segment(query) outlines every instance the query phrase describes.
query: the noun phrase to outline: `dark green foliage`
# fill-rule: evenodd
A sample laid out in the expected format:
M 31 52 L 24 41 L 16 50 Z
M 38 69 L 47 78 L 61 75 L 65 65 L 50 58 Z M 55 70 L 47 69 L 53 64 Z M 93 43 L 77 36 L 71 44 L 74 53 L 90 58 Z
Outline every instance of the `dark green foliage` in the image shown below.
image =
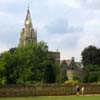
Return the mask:
M 80 82 L 81 80 L 79 76 L 75 76 L 74 75 L 73 80 L 76 81 Z
M 63 76 L 62 79 L 62 83 L 63 83 L 68 80 L 67 74 L 66 76 Z
M 89 46 L 83 50 L 81 54 L 82 56 L 82 62 L 84 66 L 91 64 L 94 65 L 100 65 L 100 50 L 98 49 L 94 46 Z
M 83 82 L 87 83 L 96 82 L 97 84 L 98 80 L 98 75 L 95 73 L 89 73 L 91 74 L 87 74 L 84 78 Z
M 64 71 L 61 71 L 61 83 L 64 83 L 67 79 L 68 81 L 68 79 L 67 75 L 66 70 L 62 70 Z
M 92 72 L 89 76 L 88 81 L 91 82 L 96 82 L 97 84 L 98 78 L 97 74 L 93 73 Z
M 83 81 L 86 82 L 96 82 L 100 81 L 99 79 L 100 75 L 99 72 L 100 74 L 100 67 L 97 65 L 86 65 L 88 66 L 84 66 L 83 70 L 87 73 L 86 74 Z
M 60 78 L 61 76 L 60 82 L 63 83 L 67 80 L 68 80 L 67 74 L 67 70 L 69 67 L 65 60 L 64 59 L 60 66 L 61 73 L 60 74 Z
M 99 49 L 94 46 L 89 46 L 83 50 L 82 55 L 82 62 L 84 66 L 83 70 L 84 70 L 86 74 L 84 78 L 84 82 L 98 82 L 99 80 L 99 74 L 98 74 L 100 71 L 100 49 Z
M 56 74 L 55 76 L 56 72 L 55 74 L 53 66 L 54 65 L 48 64 L 45 70 L 44 75 L 44 82 L 47 83 L 54 83 L 56 80 Z
M 84 84 L 85 83 L 88 83 L 88 76 L 90 75 L 86 74 L 83 79 Z
M 97 75 L 98 80 L 100 83 L 100 72 L 98 72 Z
M 37 82 L 41 82 L 43 79 L 45 74 L 44 73 L 45 70 L 49 71 L 45 73 L 49 73 L 48 76 L 49 74 L 48 78 L 51 75 L 53 75 L 53 79 L 54 78 L 52 82 L 56 80 L 56 74 L 55 76 L 56 72 L 54 75 L 54 67 L 52 66 L 53 62 L 52 63 L 52 64 L 48 66 L 48 49 L 46 44 L 42 42 L 41 42 L 37 44 L 29 44 L 24 47 L 23 48 L 19 47 L 15 49 L 11 49 L 7 52 L 3 53 L 1 57 L 0 58 L 0 80 L 6 80 L 5 82 L 8 84 L 25 83 L 30 82 L 30 83 Z
M 84 66 L 83 70 L 87 72 L 87 73 L 92 72 L 94 72 L 92 71 L 96 72 L 100 71 L 100 66 L 96 65 L 93 65 L 92 64 Z

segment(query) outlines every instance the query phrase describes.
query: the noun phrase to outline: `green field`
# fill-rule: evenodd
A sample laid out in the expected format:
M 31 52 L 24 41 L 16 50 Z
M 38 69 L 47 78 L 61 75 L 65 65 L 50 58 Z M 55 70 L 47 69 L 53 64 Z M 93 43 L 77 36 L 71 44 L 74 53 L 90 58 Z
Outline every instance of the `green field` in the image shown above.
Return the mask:
M 64 96 L 60 97 L 62 96 L 54 97 L 48 96 L 50 97 L 37 97 L 23 98 L 0 98 L 0 100 L 100 100 L 100 96 L 83 96 L 85 97 L 79 96 L 80 97 L 74 96 Z

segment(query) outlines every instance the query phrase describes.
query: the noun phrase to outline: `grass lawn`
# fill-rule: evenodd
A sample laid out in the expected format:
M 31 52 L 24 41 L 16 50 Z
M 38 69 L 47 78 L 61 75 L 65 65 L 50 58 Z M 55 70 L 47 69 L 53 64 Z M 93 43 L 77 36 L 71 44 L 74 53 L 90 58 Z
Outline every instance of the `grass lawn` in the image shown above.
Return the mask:
M 74 96 L 60 96 L 54 97 L 48 96 L 50 97 L 36 97 L 22 98 L 0 98 L 0 100 L 100 100 L 100 96 L 83 96 L 85 97 L 79 96 L 80 97 Z

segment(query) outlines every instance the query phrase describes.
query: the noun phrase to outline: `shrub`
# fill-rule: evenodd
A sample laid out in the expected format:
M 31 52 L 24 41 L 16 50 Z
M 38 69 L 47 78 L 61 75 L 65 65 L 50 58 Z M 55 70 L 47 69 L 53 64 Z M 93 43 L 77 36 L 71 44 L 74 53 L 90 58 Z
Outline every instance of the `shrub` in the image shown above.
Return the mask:
M 80 83 L 76 80 L 68 80 L 64 82 L 65 84 L 70 85 L 74 85 Z

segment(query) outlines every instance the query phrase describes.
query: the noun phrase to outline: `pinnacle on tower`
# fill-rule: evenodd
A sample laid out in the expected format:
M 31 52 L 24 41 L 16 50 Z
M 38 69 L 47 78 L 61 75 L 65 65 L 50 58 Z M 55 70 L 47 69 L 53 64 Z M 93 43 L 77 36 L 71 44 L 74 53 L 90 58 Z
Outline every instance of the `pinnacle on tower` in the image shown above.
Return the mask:
M 35 43 L 33 42 L 37 43 L 37 34 L 34 29 L 32 23 L 31 16 L 29 8 L 28 7 L 26 16 L 25 20 L 24 27 L 21 32 L 20 41 L 20 46 L 22 47 L 26 45 L 28 43 Z
M 32 28 L 32 23 L 31 16 L 29 8 L 27 9 L 27 13 L 25 21 L 25 25 L 31 25 Z

